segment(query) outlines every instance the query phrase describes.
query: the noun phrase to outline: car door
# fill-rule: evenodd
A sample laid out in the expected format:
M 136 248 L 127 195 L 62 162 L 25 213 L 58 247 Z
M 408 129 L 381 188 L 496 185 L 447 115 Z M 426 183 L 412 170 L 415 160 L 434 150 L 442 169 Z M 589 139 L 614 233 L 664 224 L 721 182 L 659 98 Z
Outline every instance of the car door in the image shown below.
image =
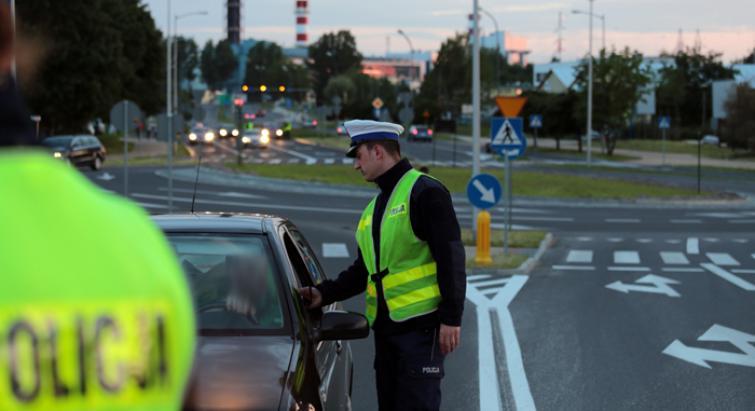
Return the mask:
M 351 368 L 350 349 L 341 341 L 320 341 L 315 348 L 315 363 L 320 379 L 319 394 L 325 410 L 336 410 L 345 409 L 348 402 L 350 387 Z M 304 275 L 300 276 L 300 280 L 304 286 L 314 286 L 327 279 L 312 249 L 301 233 L 295 227 L 289 226 L 286 229 L 288 238 L 284 241 L 290 241 L 298 257 L 306 269 Z M 323 312 L 336 309 L 336 303 L 315 311 L 315 317 Z
M 86 160 L 86 151 L 85 146 L 81 138 L 77 137 L 71 141 L 70 155 L 69 157 L 72 164 L 78 164 Z

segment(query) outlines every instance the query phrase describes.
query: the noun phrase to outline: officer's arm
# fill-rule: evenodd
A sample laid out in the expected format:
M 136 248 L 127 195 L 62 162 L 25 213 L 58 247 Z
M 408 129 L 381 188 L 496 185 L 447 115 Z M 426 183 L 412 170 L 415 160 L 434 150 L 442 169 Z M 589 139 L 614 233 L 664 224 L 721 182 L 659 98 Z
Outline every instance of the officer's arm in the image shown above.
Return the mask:
M 457 326 L 461 325 L 466 289 L 465 252 L 461 238 L 460 229 L 450 194 L 446 189 L 439 184 L 430 184 L 419 192 L 412 211 L 412 224 L 418 236 L 427 242 L 431 253 L 437 264 L 437 279 L 442 299 L 438 310 L 441 323 L 452 326 Z
M 366 288 L 368 275 L 360 251 L 355 261 L 345 270 L 340 273 L 337 279 L 333 280 L 327 280 L 316 286 L 322 295 L 323 300 L 322 305 L 329 305 L 336 301 L 342 301 L 364 292 Z

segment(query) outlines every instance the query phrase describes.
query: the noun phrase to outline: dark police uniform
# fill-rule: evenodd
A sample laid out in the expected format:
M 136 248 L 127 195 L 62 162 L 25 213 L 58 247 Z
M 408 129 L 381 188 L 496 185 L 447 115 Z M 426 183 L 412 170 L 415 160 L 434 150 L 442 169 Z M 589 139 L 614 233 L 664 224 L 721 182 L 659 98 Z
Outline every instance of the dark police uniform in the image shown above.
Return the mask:
M 444 357 L 440 351 L 438 336 L 439 325 L 460 326 L 466 289 L 465 254 L 460 235 L 460 230 L 449 192 L 440 182 L 423 174 L 411 188 L 409 211 L 412 231 L 417 238 L 427 244 L 437 267 L 436 277 L 441 299 L 435 311 L 402 321 L 394 321 L 390 316 L 381 281 L 376 281 L 377 297 L 377 314 L 372 325 L 375 337 L 375 365 L 379 406 L 381 410 L 414 410 L 439 409 L 441 400 L 440 385 L 444 372 Z M 365 291 L 370 276 L 361 251 L 354 263 L 339 275 L 336 280 L 324 282 L 317 287 L 323 297 L 323 305 L 349 298 Z M 381 191 L 375 199 L 371 228 L 374 244 L 380 244 L 381 225 L 391 193 L 404 175 L 411 171 L 413 166 L 405 158 L 375 180 Z M 380 247 L 375 246 L 375 260 L 380 261 Z

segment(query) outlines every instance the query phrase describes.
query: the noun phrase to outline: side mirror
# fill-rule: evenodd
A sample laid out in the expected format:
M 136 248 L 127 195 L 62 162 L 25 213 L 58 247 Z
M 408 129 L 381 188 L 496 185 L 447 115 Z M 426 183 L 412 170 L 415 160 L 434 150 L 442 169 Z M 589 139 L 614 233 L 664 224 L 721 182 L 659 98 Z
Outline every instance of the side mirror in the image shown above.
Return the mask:
M 365 316 L 356 313 L 341 311 L 330 311 L 324 312 L 320 320 L 320 328 L 315 330 L 315 339 L 319 341 L 338 340 L 348 340 L 366 338 L 369 334 L 369 324 Z

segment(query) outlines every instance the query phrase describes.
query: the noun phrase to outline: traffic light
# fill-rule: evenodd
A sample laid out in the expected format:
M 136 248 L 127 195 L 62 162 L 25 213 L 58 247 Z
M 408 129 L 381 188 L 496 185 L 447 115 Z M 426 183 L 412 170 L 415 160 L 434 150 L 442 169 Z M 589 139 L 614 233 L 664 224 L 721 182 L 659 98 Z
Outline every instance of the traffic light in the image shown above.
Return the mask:
M 265 85 L 261 85 L 259 89 L 261 93 L 262 91 L 263 93 L 267 91 L 267 86 Z
M 241 88 L 243 92 L 248 92 L 249 90 L 249 86 L 247 84 L 243 84 Z
M 280 93 L 281 92 L 282 93 L 286 91 L 286 87 L 284 85 L 280 85 L 278 89 Z

